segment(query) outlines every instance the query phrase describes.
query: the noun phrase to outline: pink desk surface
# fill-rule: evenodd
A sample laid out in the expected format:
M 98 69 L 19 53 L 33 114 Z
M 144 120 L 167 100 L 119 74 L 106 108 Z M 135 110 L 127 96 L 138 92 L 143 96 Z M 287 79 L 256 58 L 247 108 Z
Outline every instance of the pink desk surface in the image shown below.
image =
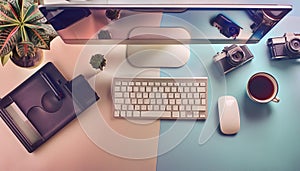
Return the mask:
M 109 92 L 111 76 L 111 72 L 122 63 L 125 52 L 123 47 L 120 49 L 116 48 L 116 52 L 110 53 L 107 57 L 112 59 L 108 59 L 107 69 L 94 78 L 94 88 L 101 97 L 97 104 L 81 114 L 78 119 L 74 120 L 44 144 L 32 153 L 28 153 L 6 125 L 1 118 L 0 123 L 0 170 L 11 171 L 49 171 L 80 171 L 85 170 L 89 171 L 100 170 L 156 170 L 156 157 L 159 133 L 159 121 L 143 124 L 138 124 L 124 119 L 116 119 L 112 118 L 112 101 Z M 86 51 L 84 46 L 74 45 L 65 45 L 58 36 L 51 44 L 51 50 L 44 53 L 45 57 L 43 62 L 39 67 L 32 69 L 25 69 L 15 66 L 10 60 L 5 67 L 0 66 L 0 78 L 1 82 L 0 97 L 4 96 L 31 75 L 48 61 L 52 61 L 68 80 L 81 72 L 79 63 L 85 60 L 82 53 Z M 142 143 L 132 144 L 125 139 L 133 140 L 137 140 L 153 139 L 150 143 Z M 112 131 L 125 138 L 118 139 L 120 142 L 114 142 L 109 131 Z M 102 46 L 102 50 L 96 51 L 102 53 L 106 48 Z M 117 55 L 120 59 L 114 57 L 112 55 Z M 111 147 L 107 147 L 106 144 L 111 144 Z M 100 143 L 106 143 L 103 147 Z M 30 97 L 23 99 L 30 100 Z M 89 57 L 85 59 L 88 61 Z

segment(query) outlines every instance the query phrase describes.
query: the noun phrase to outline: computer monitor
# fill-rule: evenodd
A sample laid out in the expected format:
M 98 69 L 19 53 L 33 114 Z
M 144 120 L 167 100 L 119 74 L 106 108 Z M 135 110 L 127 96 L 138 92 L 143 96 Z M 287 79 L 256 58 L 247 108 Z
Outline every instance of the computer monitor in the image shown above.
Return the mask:
M 216 4 L 204 5 L 191 4 L 187 5 L 179 4 L 158 5 L 150 4 L 129 4 L 125 5 L 121 4 L 77 4 L 71 3 L 69 4 L 49 4 L 40 6 L 39 9 L 57 31 L 65 43 L 74 44 L 84 44 L 88 43 L 107 44 L 185 44 L 201 43 L 222 44 L 240 44 L 257 43 L 285 16 L 291 11 L 292 5 L 252 5 L 248 4 L 232 5 L 220 5 Z

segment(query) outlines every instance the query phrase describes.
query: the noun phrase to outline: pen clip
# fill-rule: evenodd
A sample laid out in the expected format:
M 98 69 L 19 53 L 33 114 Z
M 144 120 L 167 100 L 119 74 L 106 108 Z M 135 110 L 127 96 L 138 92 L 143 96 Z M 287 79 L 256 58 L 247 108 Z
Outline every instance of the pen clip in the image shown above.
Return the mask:
M 0 97 L 0 109 L 6 108 L 8 106 L 15 101 L 9 96 L 5 96 L 2 100 Z
M 40 72 L 40 74 L 41 76 L 50 88 L 53 93 L 54 93 L 58 100 L 62 100 L 60 99 L 64 98 L 64 95 L 62 90 L 51 78 L 48 74 L 44 72 Z

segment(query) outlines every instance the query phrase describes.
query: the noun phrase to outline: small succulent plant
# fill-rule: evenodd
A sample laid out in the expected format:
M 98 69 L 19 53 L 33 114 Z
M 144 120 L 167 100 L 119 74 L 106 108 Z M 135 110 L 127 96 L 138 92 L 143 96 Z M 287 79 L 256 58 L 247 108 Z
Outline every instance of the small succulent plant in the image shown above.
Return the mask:
M 92 56 L 90 60 L 90 63 L 94 69 L 100 69 L 102 71 L 106 65 L 106 58 L 105 60 L 104 55 L 100 54 L 96 54 Z
M 25 58 L 29 60 L 34 57 L 37 49 L 50 49 L 50 42 L 58 35 L 51 25 L 46 23 L 46 20 L 42 13 L 39 11 L 37 2 L 33 0 L 1 0 L 0 3 L 0 59 L 3 66 L 12 56 L 27 57 Z
M 119 9 L 107 9 L 105 13 L 107 18 L 108 18 L 113 21 L 114 20 L 118 20 L 120 17 L 121 10 Z

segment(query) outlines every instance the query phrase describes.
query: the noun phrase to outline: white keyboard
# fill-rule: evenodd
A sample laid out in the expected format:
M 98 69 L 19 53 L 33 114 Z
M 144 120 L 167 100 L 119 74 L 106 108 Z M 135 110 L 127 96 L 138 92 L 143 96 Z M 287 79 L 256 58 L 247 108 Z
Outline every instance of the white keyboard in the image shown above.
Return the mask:
M 115 111 L 114 112 L 114 117 L 121 118 L 160 119 L 207 119 L 207 93 L 208 81 L 207 77 L 177 78 L 168 78 L 160 77 L 158 78 L 114 78 L 112 88 Z

